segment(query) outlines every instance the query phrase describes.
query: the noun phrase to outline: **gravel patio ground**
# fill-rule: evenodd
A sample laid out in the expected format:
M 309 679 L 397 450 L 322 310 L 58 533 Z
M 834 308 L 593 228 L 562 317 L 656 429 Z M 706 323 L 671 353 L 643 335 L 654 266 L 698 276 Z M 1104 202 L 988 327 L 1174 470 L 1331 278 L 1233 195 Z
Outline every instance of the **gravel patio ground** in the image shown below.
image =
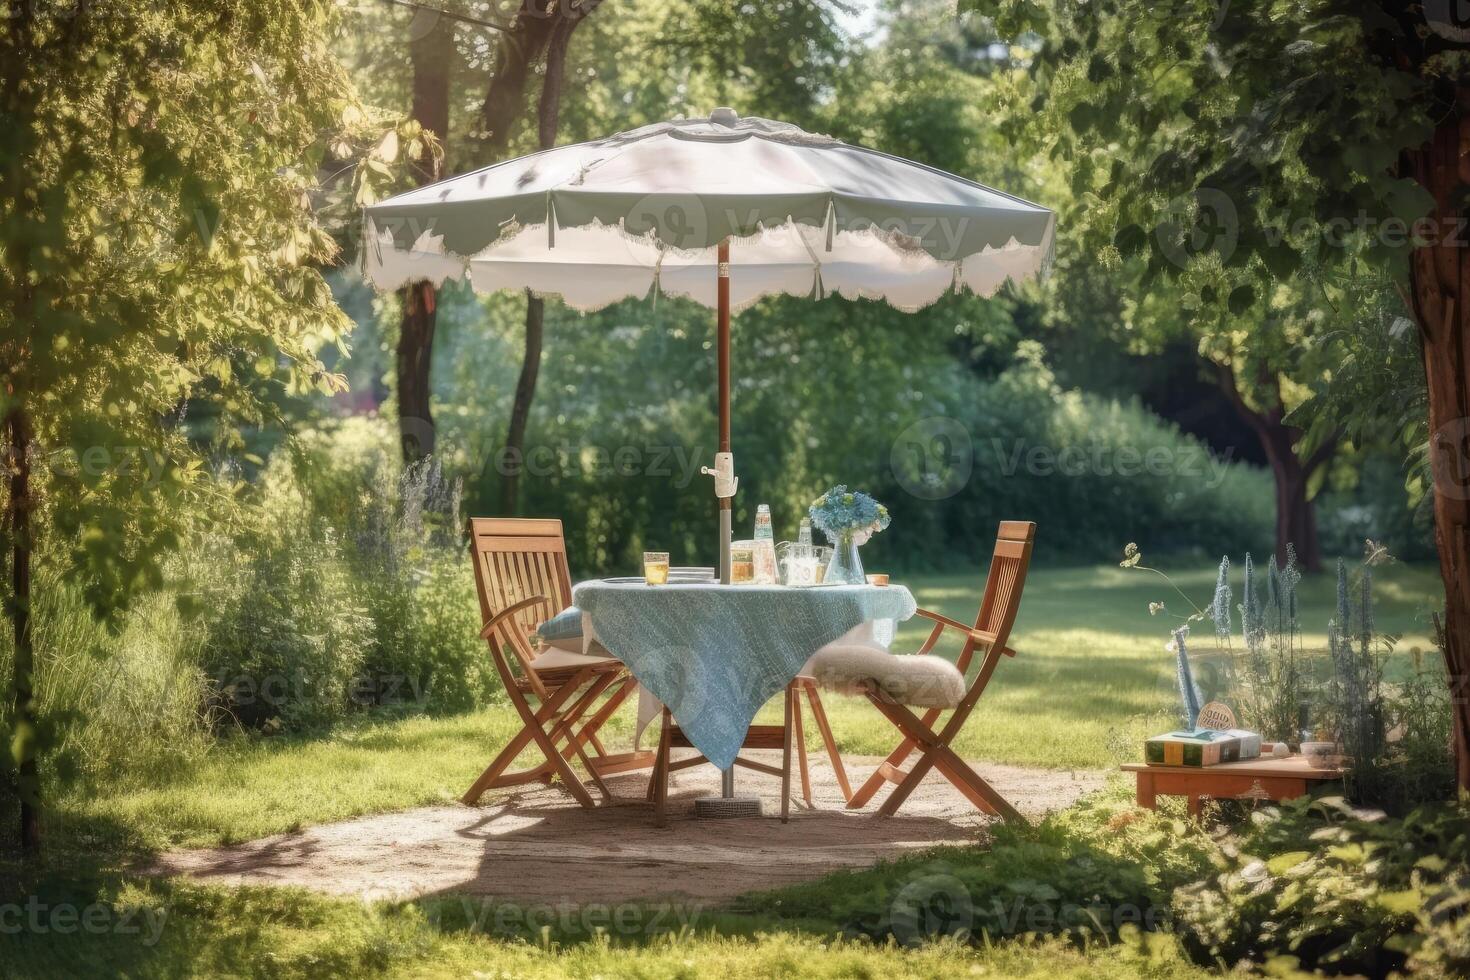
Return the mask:
M 719 773 L 703 765 L 673 774 L 667 828 L 654 827 L 652 805 L 644 801 L 647 773 L 629 773 L 607 780 L 616 799 L 595 811 L 581 809 L 564 790 L 537 786 L 514 794 L 489 794 L 480 807 L 435 806 L 356 819 L 226 847 L 173 852 L 154 861 L 145 871 L 222 883 L 291 885 L 368 899 L 405 899 L 437 894 L 464 894 L 527 902 L 624 902 L 658 898 L 717 903 L 750 891 L 816 878 L 836 869 L 867 866 L 933 845 L 981 841 L 992 818 L 976 811 L 941 777 L 931 774 L 893 819 L 875 815 L 884 792 L 863 811 L 846 811 L 830 765 L 812 755 L 814 809 L 804 808 L 794 772 L 791 823 L 779 822 L 779 781 L 740 770 L 739 792 L 763 796 L 765 817 L 708 821 L 692 817 L 694 799 L 718 791 Z M 1067 806 L 1104 783 L 1107 775 L 1097 770 L 1059 771 L 976 763 L 975 769 L 1030 819 Z M 855 787 L 880 759 L 850 758 L 848 770 Z M 752 752 L 753 757 L 779 765 L 779 753 Z

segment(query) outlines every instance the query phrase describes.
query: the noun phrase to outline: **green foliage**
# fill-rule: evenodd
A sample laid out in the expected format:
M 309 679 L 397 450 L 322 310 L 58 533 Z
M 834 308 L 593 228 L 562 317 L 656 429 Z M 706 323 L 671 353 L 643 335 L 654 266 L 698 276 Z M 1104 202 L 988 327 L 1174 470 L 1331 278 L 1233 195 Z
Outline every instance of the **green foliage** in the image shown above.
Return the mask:
M 188 400 L 212 401 L 237 417 L 259 415 L 255 389 L 266 379 L 290 390 L 334 390 L 336 383 L 315 357 L 319 347 L 343 342 L 348 324 L 319 273 L 337 250 L 310 206 L 316 168 L 327 151 L 324 133 L 351 139 L 376 127 L 324 46 L 333 15 L 327 4 L 114 3 L 105 16 L 78 16 L 54 6 L 18 5 L 0 44 L 6 136 L 0 148 L 0 230 L 6 243 L 0 282 L 0 367 L 5 379 L 5 414 L 23 412 L 46 455 L 40 517 L 85 569 L 88 598 L 108 608 L 136 589 L 160 584 L 159 559 L 177 543 L 176 523 L 202 473 L 173 420 Z
M 217 707 L 228 717 L 247 727 L 274 730 L 320 726 L 341 718 L 364 694 L 355 687 L 373 637 L 374 624 L 363 607 L 335 531 L 317 521 L 304 504 L 303 493 L 289 469 L 280 466 L 267 471 L 255 509 L 255 525 L 241 537 L 206 533 L 183 559 L 183 572 L 205 617 L 207 634 L 200 665 L 214 686 Z
M 827 916 L 845 924 L 845 932 L 914 944 L 951 935 L 980 945 L 1031 934 L 1061 934 L 1078 943 L 1140 941 L 1137 929 L 1173 931 L 1198 963 L 1250 962 L 1265 967 L 1379 976 L 1407 967 L 1450 977 L 1463 972 L 1470 915 L 1470 812 L 1461 805 L 1436 805 L 1395 820 L 1376 812 L 1354 810 L 1339 799 L 1304 799 L 1254 812 L 1244 826 L 1211 833 L 1181 816 L 1135 809 L 1116 789 L 1047 818 L 1036 827 L 999 826 L 983 849 L 948 848 L 859 872 L 846 872 L 739 903 L 737 909 L 776 909 L 790 923 Z
M 996 521 L 1020 516 L 1038 521 L 1042 554 L 1091 560 L 1105 553 L 1119 526 L 1148 529 L 1159 550 L 1228 547 L 1244 534 L 1268 534 L 1273 511 L 1264 473 L 1226 461 L 1133 402 L 1115 402 L 1062 389 L 1033 341 L 987 353 L 984 371 L 957 362 L 950 345 L 957 334 L 983 330 L 982 300 L 954 296 L 918 314 L 904 315 L 867 301 L 767 301 L 739 313 L 734 334 L 733 446 L 742 485 L 734 517 L 737 528 L 753 522 L 756 503 L 770 503 L 778 537 L 791 537 L 814 496 L 835 483 L 862 486 L 889 506 L 894 525 L 866 547 L 865 563 L 899 570 L 970 563 L 990 550 Z M 676 561 L 698 564 L 714 560 L 707 478 L 697 472 L 714 454 L 713 363 L 706 346 L 713 330 L 706 310 L 665 297 L 581 316 L 548 304 L 546 353 L 522 462 L 522 513 L 567 519 L 571 562 L 577 574 L 633 568 L 646 546 L 673 552 Z M 441 449 L 445 468 L 466 474 L 470 512 L 491 513 L 499 497 L 500 439 L 508 409 L 520 324 L 512 300 L 496 296 L 473 304 L 453 294 L 439 306 L 444 342 L 436 348 Z M 937 422 L 962 463 L 934 458 L 921 434 Z M 915 496 L 926 467 L 954 475 L 937 496 Z
M 361 106 L 327 44 L 336 13 L 325 2 L 123 2 L 99 10 L 54 4 L 10 3 L 0 48 L 0 416 L 4 417 L 8 477 L 0 547 L 20 563 L 33 551 L 72 573 L 86 600 L 103 613 L 116 614 L 134 595 L 161 587 L 165 560 L 179 546 L 195 505 L 217 491 L 179 423 L 192 400 L 217 410 L 215 439 L 224 446 L 237 442 L 236 422 L 266 415 L 261 391 L 273 387 L 290 395 L 339 391 L 343 383 L 316 356 L 322 346 L 344 346 L 350 322 L 336 305 L 320 271 L 339 251 L 317 210 L 318 169 L 368 143 L 363 167 L 346 166 L 358 199 L 367 200 L 393 179 L 399 128 Z M 34 725 L 35 655 L 29 632 L 19 629 L 11 665 L 13 697 L 19 704 L 9 751 L 27 807 L 39 808 L 35 756 L 47 739 Z M 6 610 L 18 628 L 34 600 L 18 574 Z
M 1355 811 L 1340 801 L 1302 799 L 1257 814 L 1244 838 L 1222 855 L 1221 873 L 1175 892 L 1175 906 L 1180 935 L 1196 956 L 1231 963 L 1245 959 L 1279 968 L 1289 965 L 1325 973 L 1382 976 L 1396 970 L 1426 968 L 1434 975 L 1460 976 L 1468 963 L 1464 938 L 1470 923 L 1470 814 L 1463 806 L 1447 805 L 1416 811 L 1397 821 L 1371 811 Z
M 1329 627 L 1328 640 L 1332 671 L 1322 690 L 1323 709 L 1318 718 L 1327 736 L 1338 740 L 1351 763 L 1347 785 L 1355 799 L 1391 803 L 1398 807 L 1447 796 L 1451 783 L 1449 690 L 1442 671 L 1428 669 L 1416 647 L 1408 664 L 1391 665 L 1389 659 L 1399 638 L 1377 631 L 1374 614 L 1373 567 L 1387 560 L 1387 553 L 1370 542 L 1363 562 L 1350 580 L 1345 564 L 1339 560 L 1337 572 L 1337 614 Z M 1396 676 L 1387 681 L 1384 677 L 1391 668 Z
M 1346 263 L 1365 252 L 1381 267 L 1403 273 L 1413 241 L 1404 231 L 1434 204 L 1422 188 L 1393 170 L 1401 150 L 1418 147 L 1432 133 L 1435 102 L 1464 70 L 1464 63 L 1441 56 L 1445 34 L 1418 11 L 1366 4 L 1346 10 L 1331 2 L 1161 5 L 1003 2 L 967 0 L 963 7 L 995 15 L 1001 31 L 1035 31 L 1042 41 L 1029 78 L 1039 118 L 1012 124 L 1038 135 L 1047 150 L 1078 162 L 1073 187 L 1086 211 L 1086 238 L 1100 249 L 1141 251 L 1151 276 L 1191 269 L 1210 270 L 1211 280 L 1192 284 L 1198 294 L 1208 285 L 1220 296 L 1260 295 L 1307 265 Z M 1381 234 L 1387 219 L 1402 222 L 1400 235 Z
M 204 651 L 206 673 L 216 682 L 225 712 L 250 728 L 295 729 L 331 724 L 352 710 L 379 705 L 435 710 L 465 710 L 492 699 L 499 684 L 478 637 L 478 608 L 471 571 L 460 543 L 458 482 L 445 480 L 436 460 L 404 472 L 389 427 L 367 418 L 329 429 L 309 430 L 272 456 L 254 492 L 244 505 L 251 515 L 248 531 L 204 536 L 186 560 L 189 580 L 203 584 L 197 597 L 210 635 Z
M 356 418 L 332 427 L 303 432 L 291 458 L 298 478 L 306 489 L 311 512 L 340 531 L 357 594 L 371 622 L 373 635 L 358 683 L 358 694 L 370 704 L 407 704 L 438 710 L 463 710 L 487 703 L 500 684 L 479 637 L 479 611 L 471 568 L 462 545 L 461 481 L 446 477 L 437 458 L 404 470 L 392 430 L 378 419 Z
M 947 848 L 862 871 L 842 872 L 809 884 L 794 886 L 735 907 L 775 909 L 791 920 L 830 918 L 843 925 L 846 934 L 915 945 L 951 935 L 980 945 L 1030 935 L 1060 934 L 1084 945 L 1115 942 L 1125 927 L 1157 929 L 1167 921 L 1171 891 L 1210 871 L 1219 848 L 1200 826 L 1171 816 L 1136 810 L 1119 795 L 1090 798 L 1076 807 L 1049 816 L 1036 826 L 996 825 L 985 848 Z

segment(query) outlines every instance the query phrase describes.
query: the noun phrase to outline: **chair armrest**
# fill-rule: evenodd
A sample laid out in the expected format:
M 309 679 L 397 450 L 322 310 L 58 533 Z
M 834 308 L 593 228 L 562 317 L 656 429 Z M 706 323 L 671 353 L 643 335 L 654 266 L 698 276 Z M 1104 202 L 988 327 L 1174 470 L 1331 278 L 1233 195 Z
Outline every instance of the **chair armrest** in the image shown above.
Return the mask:
M 552 605 L 550 598 L 545 596 L 537 595 L 520 601 L 495 614 L 483 627 L 480 636 L 487 640 L 497 627 L 506 619 L 534 605 L 541 604 Z
M 940 628 L 948 628 L 958 631 L 974 641 L 987 644 L 993 644 L 996 639 L 995 634 L 968 626 L 942 615 L 925 609 L 920 608 L 916 610 L 916 614 L 939 624 L 936 631 Z

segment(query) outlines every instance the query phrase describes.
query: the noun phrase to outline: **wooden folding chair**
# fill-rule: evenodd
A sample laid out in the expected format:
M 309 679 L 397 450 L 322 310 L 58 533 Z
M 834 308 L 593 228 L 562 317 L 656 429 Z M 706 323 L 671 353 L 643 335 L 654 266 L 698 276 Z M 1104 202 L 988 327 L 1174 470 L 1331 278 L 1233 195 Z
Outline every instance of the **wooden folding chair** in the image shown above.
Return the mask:
M 955 666 L 962 675 L 967 672 L 976 650 L 983 654 L 978 673 L 940 731 L 933 728 L 944 709 L 930 708 L 921 717 L 870 681 L 862 686 L 865 694 L 905 737 L 849 802 L 850 809 L 865 806 L 886 781 L 897 784 L 878 812 L 892 816 L 932 768 L 936 769 L 979 809 L 1019 822 L 1021 815 L 949 747 L 984 691 L 1001 656 L 1016 655 L 1006 644 L 1018 609 L 1031 556 L 1036 526 L 1032 522 L 1001 521 L 980 610 L 972 627 L 922 608 L 916 612 L 937 624 L 917 654 L 927 654 L 947 629 L 965 636 L 965 644 Z M 900 767 L 917 748 L 921 755 L 908 771 Z
M 623 664 L 611 656 L 583 655 L 553 648 L 537 649 L 531 639 L 540 623 L 570 604 L 571 588 L 561 521 L 552 519 L 471 519 L 471 548 L 484 624 L 482 631 L 507 693 L 522 719 L 523 727 L 463 796 L 463 803 L 473 806 L 487 790 L 536 782 L 549 784 L 556 775 L 583 806 L 593 807 L 593 799 L 569 763 L 578 759 L 605 800 L 612 798 L 602 777 L 653 765 L 653 751 L 608 754 L 596 734 L 636 688 L 636 682 Z M 534 743 L 545 760 L 539 764 L 514 773 L 506 771 L 525 748 Z M 593 705 L 606 693 L 608 698 L 588 717 Z M 528 697 L 538 702 L 533 711 Z
M 801 698 L 805 693 L 829 754 L 845 801 L 851 798 L 851 789 L 813 679 L 807 676 L 799 676 L 790 682 L 784 692 L 785 716 L 783 725 L 751 725 L 742 744 L 745 749 L 783 749 L 783 762 L 780 768 L 737 757 L 734 765 L 782 779 L 782 822 L 788 822 L 791 791 L 791 759 L 794 748 L 798 764 L 802 796 L 808 808 L 813 807 Z M 693 747 L 680 728 L 673 723 L 670 711 L 664 707 L 657 755 L 647 793 L 648 799 L 655 802 L 656 826 L 664 826 L 669 775 L 673 772 L 708 762 L 705 756 L 699 755 L 672 760 L 671 749 Z

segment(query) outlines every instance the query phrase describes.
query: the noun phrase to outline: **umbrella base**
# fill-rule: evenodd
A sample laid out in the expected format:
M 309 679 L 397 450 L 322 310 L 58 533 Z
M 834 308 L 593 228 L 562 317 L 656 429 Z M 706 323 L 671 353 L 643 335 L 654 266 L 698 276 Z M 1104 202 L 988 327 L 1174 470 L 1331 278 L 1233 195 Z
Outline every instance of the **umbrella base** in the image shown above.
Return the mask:
M 762 803 L 760 798 L 747 796 L 735 797 L 702 797 L 695 801 L 694 816 L 701 818 L 718 819 L 762 816 Z

